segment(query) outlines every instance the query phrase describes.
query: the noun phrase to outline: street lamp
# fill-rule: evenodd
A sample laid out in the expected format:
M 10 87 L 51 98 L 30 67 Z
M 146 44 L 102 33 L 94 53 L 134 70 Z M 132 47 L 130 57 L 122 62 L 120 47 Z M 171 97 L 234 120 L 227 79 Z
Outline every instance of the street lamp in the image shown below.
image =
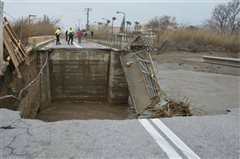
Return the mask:
M 30 13 L 28 18 L 30 19 L 28 19 L 29 23 L 30 26 L 31 23 L 31 18 L 37 17 L 37 15 L 32 15 Z M 28 30 L 28 37 L 30 37 L 30 30 Z
M 137 21 L 135 21 L 135 31 L 138 31 L 138 25 L 141 24 Z
M 103 18 L 101 19 L 106 20 L 107 33 L 106 36 L 107 34 L 107 39 L 108 37 L 108 25 L 111 21 L 109 19 Z
M 121 28 L 120 29 L 121 32 L 124 32 L 125 30 L 125 22 L 126 16 L 125 12 L 118 11 L 116 12 L 117 14 L 122 13 L 124 15 Z
M 107 24 L 106 22 L 107 27 L 108 25 L 111 21 L 109 19 L 103 18 L 101 19 L 106 20 Z
M 100 25 L 104 24 L 102 22 L 98 22 L 98 30 L 100 30 Z
M 37 17 L 37 15 L 33 15 L 29 14 L 29 18 L 28 21 L 29 19 L 29 23 L 30 25 L 31 18 Z
M 113 26 L 114 20 L 118 19 L 116 17 L 112 17 L 112 37 L 113 35 Z
M 127 32 L 129 31 L 130 33 L 130 29 L 129 26 L 133 24 L 129 21 L 126 21 L 127 25 L 126 33 Z

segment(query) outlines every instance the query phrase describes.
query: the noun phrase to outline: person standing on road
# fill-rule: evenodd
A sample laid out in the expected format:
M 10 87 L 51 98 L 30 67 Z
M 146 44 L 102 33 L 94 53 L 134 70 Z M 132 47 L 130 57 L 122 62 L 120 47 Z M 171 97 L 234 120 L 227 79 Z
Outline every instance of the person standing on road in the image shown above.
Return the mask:
M 61 43 L 60 44 L 60 39 L 61 29 L 59 28 L 57 28 L 55 32 L 56 38 L 56 45 L 60 45 Z
M 66 42 L 68 42 L 68 30 L 66 30 L 65 34 Z
M 74 32 L 72 28 L 69 28 L 68 33 L 68 37 L 69 37 L 68 41 L 68 45 L 70 45 L 70 43 L 69 43 L 71 40 L 71 45 L 73 45 L 73 42 Z
M 78 39 L 78 43 L 80 44 L 81 43 L 82 33 L 79 28 L 76 34 Z
M 91 32 L 91 37 L 95 36 L 94 35 L 94 32 L 92 30 Z

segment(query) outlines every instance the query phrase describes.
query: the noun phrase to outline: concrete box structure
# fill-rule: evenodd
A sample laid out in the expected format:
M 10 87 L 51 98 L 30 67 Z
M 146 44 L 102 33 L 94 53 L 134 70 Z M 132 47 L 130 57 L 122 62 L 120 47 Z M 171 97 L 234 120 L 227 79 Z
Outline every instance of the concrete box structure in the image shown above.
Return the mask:
M 99 101 L 108 102 L 114 105 L 117 104 L 127 104 L 129 94 L 128 87 L 120 60 L 120 55 L 123 53 L 121 52 L 110 49 L 90 49 L 86 48 L 82 49 L 74 48 L 63 48 L 59 49 L 54 49 L 42 51 L 38 51 L 39 57 L 39 67 L 44 64 L 47 55 L 48 59 L 47 70 L 42 74 L 41 83 L 41 104 L 42 108 L 47 106 L 47 104 L 53 100 L 69 100 L 92 101 Z

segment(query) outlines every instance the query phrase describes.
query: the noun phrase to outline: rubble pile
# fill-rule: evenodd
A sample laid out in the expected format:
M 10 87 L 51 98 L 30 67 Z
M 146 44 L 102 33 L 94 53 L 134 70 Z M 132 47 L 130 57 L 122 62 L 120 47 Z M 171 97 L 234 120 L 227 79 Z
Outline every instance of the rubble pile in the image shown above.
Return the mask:
M 159 103 L 155 104 L 152 104 L 146 107 L 145 106 L 145 111 L 139 114 L 138 118 L 155 118 L 164 117 L 181 116 L 190 116 L 192 115 L 190 111 L 190 103 L 185 100 L 172 100 L 174 99 L 167 100 L 161 99 Z

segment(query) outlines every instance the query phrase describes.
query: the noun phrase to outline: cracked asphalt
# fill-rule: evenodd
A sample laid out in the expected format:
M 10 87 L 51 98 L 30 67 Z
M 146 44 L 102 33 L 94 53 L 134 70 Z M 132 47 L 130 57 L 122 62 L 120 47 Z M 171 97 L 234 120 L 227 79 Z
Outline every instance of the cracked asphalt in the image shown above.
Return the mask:
M 46 123 L 38 120 L 21 119 L 19 112 L 13 111 L 6 109 L 0 109 L 0 158 L 5 159 L 20 159 L 45 158 L 49 159 L 56 158 L 60 159 L 65 158 L 107 158 L 111 159 L 116 158 L 147 159 L 145 158 L 158 159 L 164 159 L 169 157 L 140 123 L 138 120 L 72 120 Z M 239 139 L 239 109 L 234 109 L 227 114 L 211 116 L 179 117 L 162 119 L 160 120 L 170 129 L 187 145 L 201 158 L 225 158 L 238 159 L 240 154 Z M 180 150 L 171 142 L 171 138 L 160 129 L 157 129 L 155 124 L 156 131 L 164 137 L 182 158 L 186 158 Z M 152 120 L 142 119 L 154 125 Z

